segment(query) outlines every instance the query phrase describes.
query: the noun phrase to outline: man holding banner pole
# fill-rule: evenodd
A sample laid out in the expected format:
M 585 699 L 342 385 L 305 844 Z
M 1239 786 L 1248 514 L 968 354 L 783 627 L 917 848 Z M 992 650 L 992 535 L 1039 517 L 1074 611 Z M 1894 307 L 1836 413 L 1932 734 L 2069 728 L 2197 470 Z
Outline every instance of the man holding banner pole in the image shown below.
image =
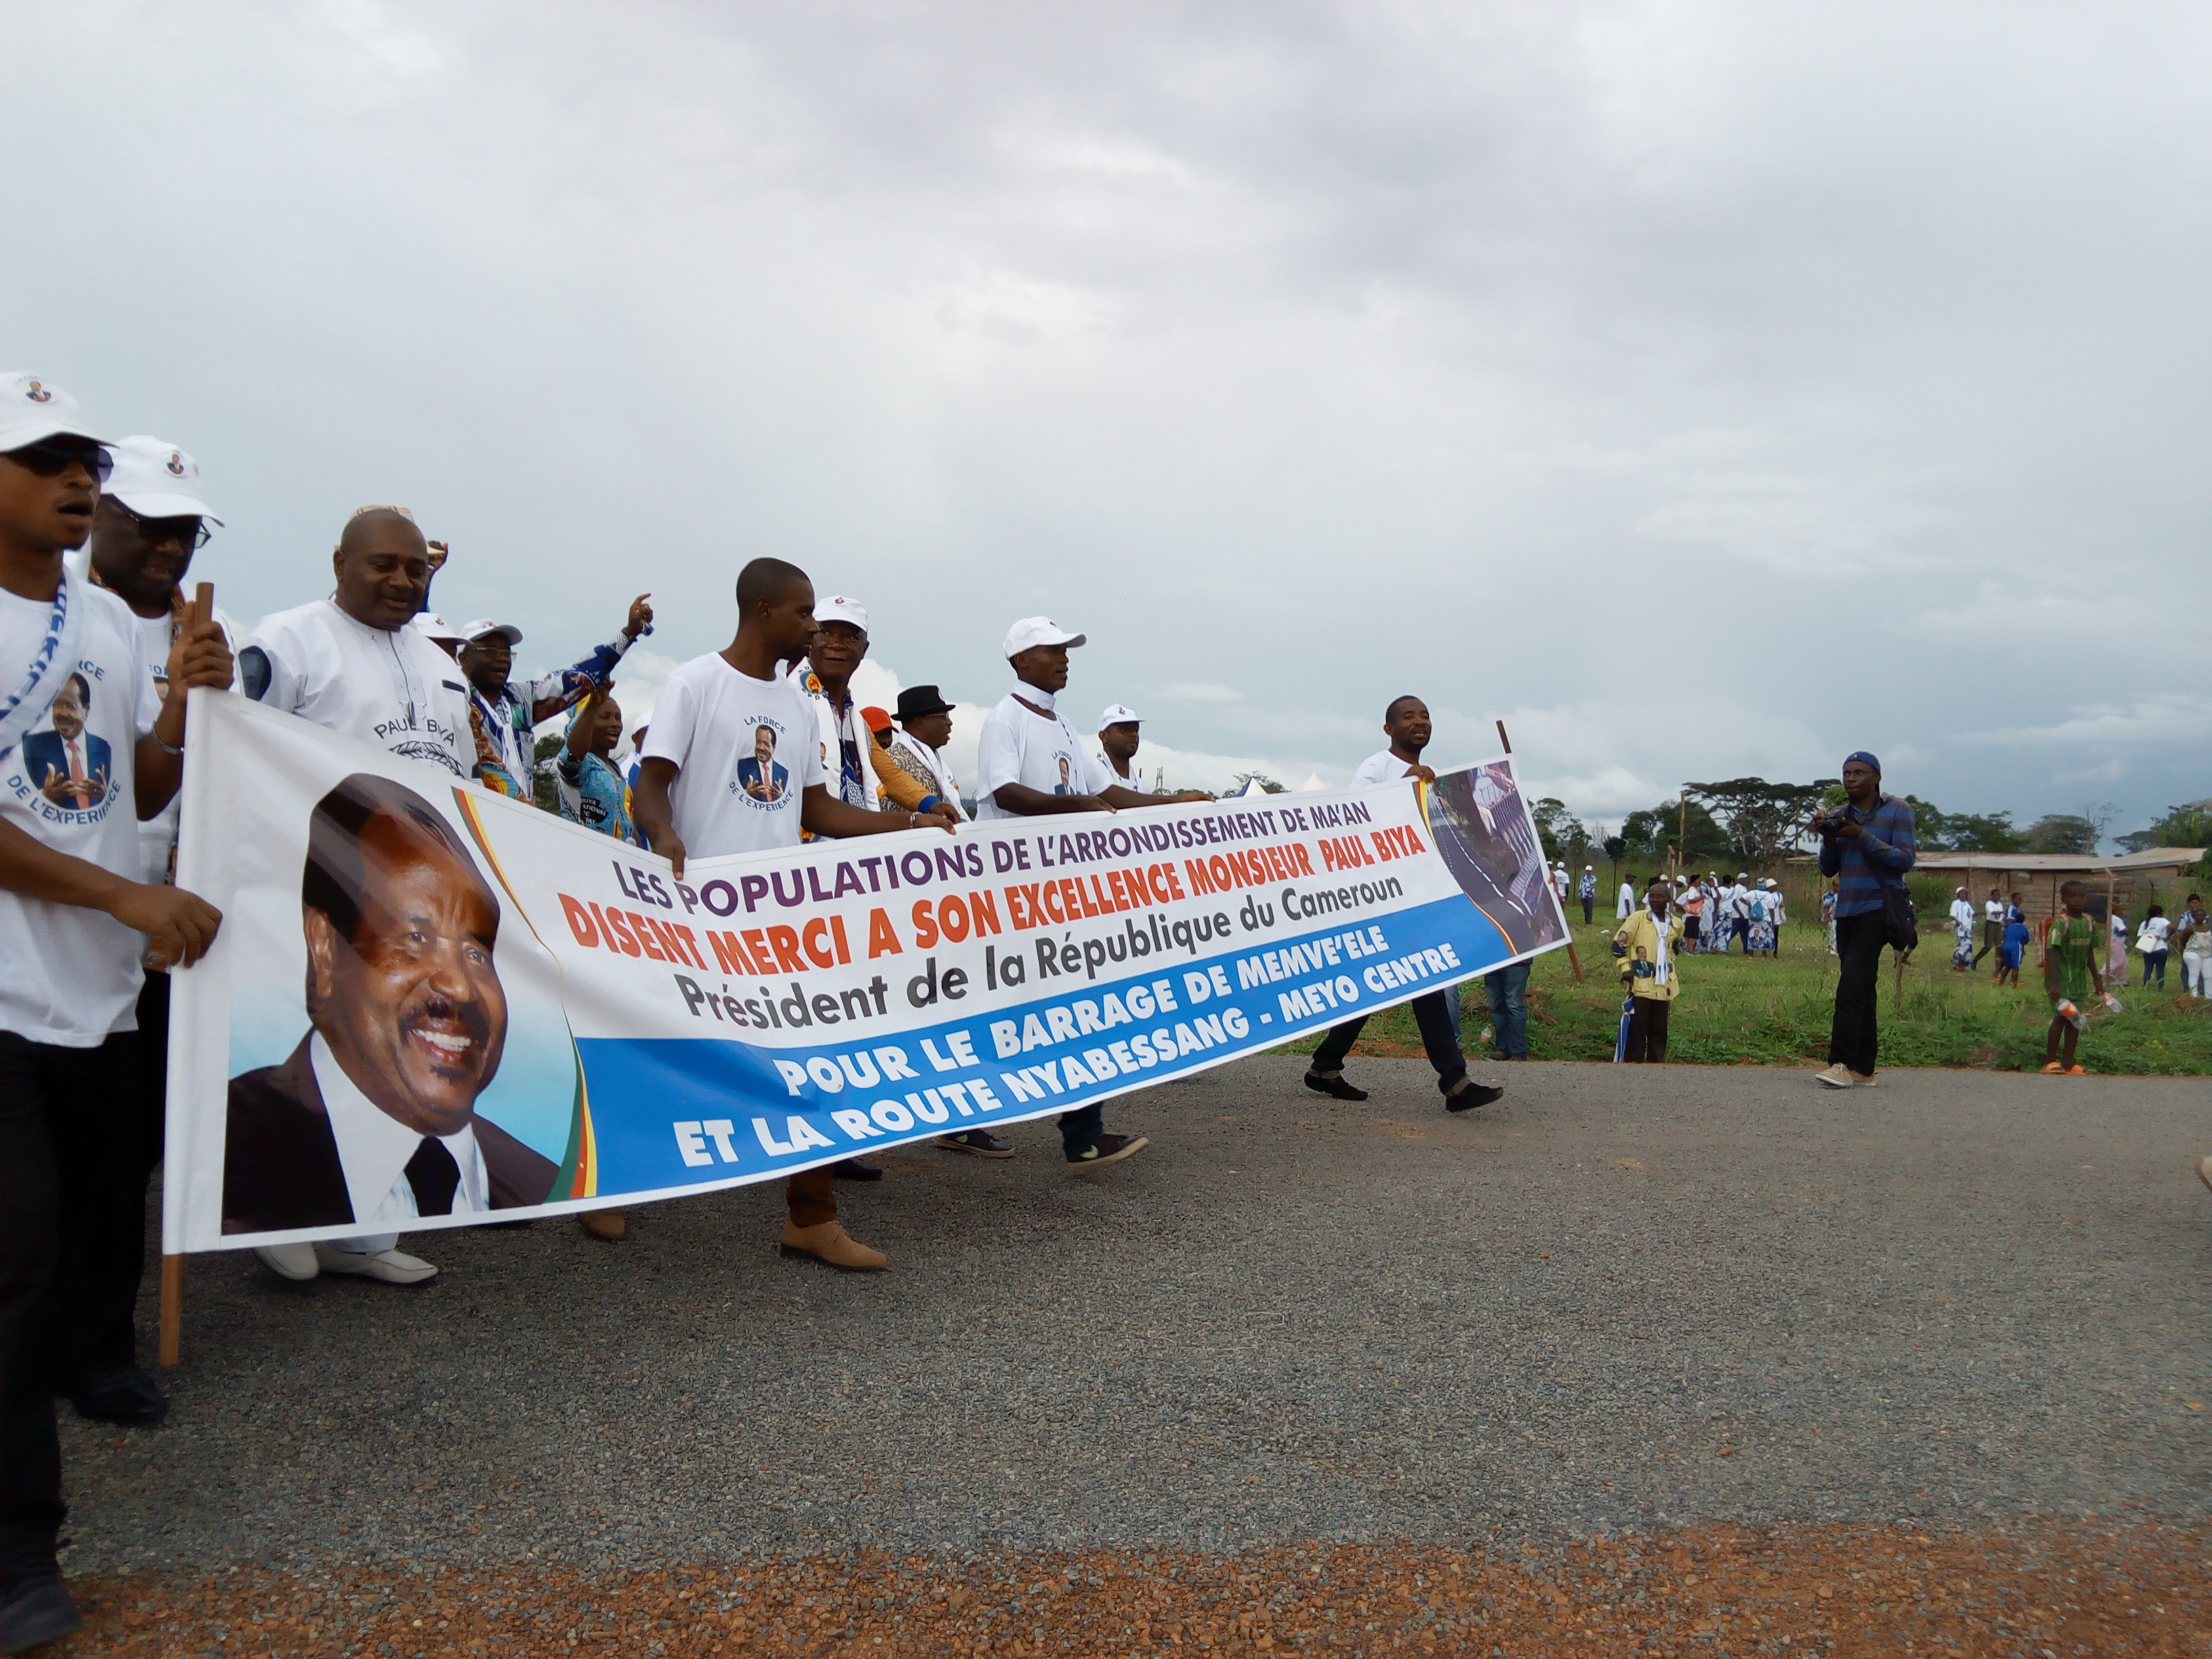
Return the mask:
M 1409 1004 L 1449 1111 L 1460 1112 L 1492 1103 L 1504 1096 L 1504 1089 L 1473 1083 L 1459 1046 L 1453 1001 L 1459 994 L 1455 988 L 1414 997 Z M 1413 777 L 1433 785 L 1437 774 L 1419 760 L 1432 735 L 1432 720 L 1423 700 L 1409 695 L 1395 698 L 1386 708 L 1383 729 L 1391 744 L 1364 762 L 1353 775 L 1355 786 Z M 1313 1054 L 1304 1080 L 1308 1088 L 1340 1100 L 1364 1101 L 1368 1094 L 1346 1082 L 1341 1066 L 1367 1020 L 1362 1015 L 1332 1027 Z
M 736 585 L 739 628 L 729 647 L 684 664 L 668 679 L 657 699 L 635 791 L 634 817 L 652 850 L 669 860 L 676 879 L 682 880 L 687 860 L 799 846 L 801 830 L 835 838 L 893 833 L 930 826 L 955 834 L 957 820 L 943 805 L 928 812 L 881 813 L 831 796 L 813 703 L 798 682 L 778 674 L 779 663 L 799 657 L 817 636 L 812 584 L 802 570 L 780 559 L 757 558 L 745 565 Z M 839 1222 L 830 1166 L 823 1164 L 792 1175 L 787 1183 L 788 1217 L 779 1247 L 785 1256 L 810 1255 L 847 1272 L 881 1270 L 888 1259 L 846 1234 Z
M 57 1376 L 57 1314 L 140 1271 L 143 1237 L 120 1236 L 144 1201 L 137 1137 L 137 1003 L 143 967 L 190 964 L 206 952 L 222 918 L 195 894 L 146 881 L 137 823 L 165 807 L 181 781 L 186 698 L 161 702 L 139 662 L 135 620 L 126 605 L 69 571 L 64 554 L 86 543 L 112 460 L 66 395 L 33 374 L 0 376 L 0 1651 L 15 1652 L 67 1636 L 81 1626 L 56 1557 L 64 1506 L 53 1391 L 82 1381 Z M 179 633 L 165 665 L 173 689 L 228 686 L 233 664 L 222 632 L 198 607 Z M 61 788 L 32 775 L 31 737 L 63 757 L 49 767 Z M 66 687 L 78 694 L 64 730 L 53 708 Z

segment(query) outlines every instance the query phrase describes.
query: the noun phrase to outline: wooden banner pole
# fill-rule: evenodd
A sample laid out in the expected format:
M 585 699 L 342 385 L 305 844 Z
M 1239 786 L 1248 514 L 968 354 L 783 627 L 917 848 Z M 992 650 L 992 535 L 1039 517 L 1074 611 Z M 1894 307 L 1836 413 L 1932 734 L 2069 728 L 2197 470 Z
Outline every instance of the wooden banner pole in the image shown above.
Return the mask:
M 184 1258 L 182 1255 L 164 1254 L 161 1260 L 158 1314 L 158 1362 L 166 1368 L 179 1364 Z M 191 624 L 197 628 L 212 621 L 214 605 L 213 584 L 204 581 L 196 584 L 189 613 Z
M 1583 981 L 1583 975 L 1573 941 L 1571 921 L 1565 921 L 1565 901 L 1560 900 L 1560 912 L 1566 928 L 1566 946 L 1574 978 L 1577 983 Z M 1509 756 L 1513 752 L 1504 721 L 1500 718 L 1496 724 L 1503 750 Z M 1547 887 L 1555 891 L 1547 872 L 1546 881 Z

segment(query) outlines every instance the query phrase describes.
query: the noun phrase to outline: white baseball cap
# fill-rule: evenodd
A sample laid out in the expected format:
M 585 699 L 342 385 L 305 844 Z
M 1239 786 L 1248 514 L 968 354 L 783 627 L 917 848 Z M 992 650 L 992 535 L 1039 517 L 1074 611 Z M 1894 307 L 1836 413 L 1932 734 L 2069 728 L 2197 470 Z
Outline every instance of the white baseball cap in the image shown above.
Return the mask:
M 0 374 L 0 453 L 10 453 L 57 435 L 71 435 L 100 443 L 106 442 L 84 424 L 77 401 L 41 377 L 27 372 L 14 371 Z
M 1126 723 L 1139 723 L 1140 717 L 1134 710 L 1118 703 L 1106 707 L 1098 718 L 1097 729 L 1102 730 L 1109 726 Z
M 434 641 L 465 642 L 467 636 L 447 623 L 437 613 L 418 612 L 411 620 L 411 625 Z
M 102 493 L 117 498 L 133 513 L 148 519 L 201 517 L 220 525 L 224 521 L 212 514 L 205 502 L 198 465 L 191 455 L 165 441 L 143 434 L 131 436 L 108 447 L 115 465 Z
M 836 622 L 847 623 L 866 634 L 868 630 L 868 617 L 865 608 L 849 597 L 839 595 L 817 601 L 814 615 L 817 624 Z
M 465 641 L 472 642 L 496 635 L 502 636 L 511 648 L 520 643 L 524 636 L 522 631 L 514 625 L 497 623 L 489 618 L 481 618 L 463 625 L 459 635 Z
M 1086 641 L 1085 635 L 1068 632 L 1048 617 L 1024 617 L 1012 624 L 1006 635 L 1002 654 L 1010 659 L 1036 647 L 1060 645 L 1081 647 Z

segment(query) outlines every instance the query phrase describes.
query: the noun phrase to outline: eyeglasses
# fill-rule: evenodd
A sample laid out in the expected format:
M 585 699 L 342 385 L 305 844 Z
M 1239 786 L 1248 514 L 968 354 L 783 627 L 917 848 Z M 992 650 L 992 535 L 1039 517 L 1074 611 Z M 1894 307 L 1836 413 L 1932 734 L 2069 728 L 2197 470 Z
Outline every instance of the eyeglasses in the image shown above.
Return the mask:
M 8 458 L 42 477 L 57 477 L 74 465 L 83 465 L 97 484 L 104 484 L 113 470 L 113 459 L 106 448 L 88 440 L 54 437 L 8 453 Z
M 155 518 L 140 514 L 116 498 L 113 504 L 130 519 L 145 543 L 154 547 L 173 541 L 183 545 L 188 544 L 187 550 L 195 551 L 204 547 L 212 534 L 203 520 L 195 516 Z M 183 526 L 190 525 L 189 536 Z

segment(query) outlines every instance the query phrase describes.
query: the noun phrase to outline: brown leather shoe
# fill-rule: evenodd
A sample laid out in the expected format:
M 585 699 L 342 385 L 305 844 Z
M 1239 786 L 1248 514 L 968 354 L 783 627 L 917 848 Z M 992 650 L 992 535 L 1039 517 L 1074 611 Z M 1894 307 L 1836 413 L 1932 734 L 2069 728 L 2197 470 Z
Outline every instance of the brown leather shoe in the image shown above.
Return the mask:
M 626 1212 L 620 1208 L 579 1213 L 578 1218 L 582 1229 L 588 1234 L 605 1242 L 623 1242 L 627 1235 Z
M 803 1229 L 787 1220 L 780 1244 L 780 1254 L 786 1257 L 811 1256 L 840 1270 L 860 1272 L 883 1270 L 889 1265 L 886 1255 L 851 1238 L 834 1219 Z

